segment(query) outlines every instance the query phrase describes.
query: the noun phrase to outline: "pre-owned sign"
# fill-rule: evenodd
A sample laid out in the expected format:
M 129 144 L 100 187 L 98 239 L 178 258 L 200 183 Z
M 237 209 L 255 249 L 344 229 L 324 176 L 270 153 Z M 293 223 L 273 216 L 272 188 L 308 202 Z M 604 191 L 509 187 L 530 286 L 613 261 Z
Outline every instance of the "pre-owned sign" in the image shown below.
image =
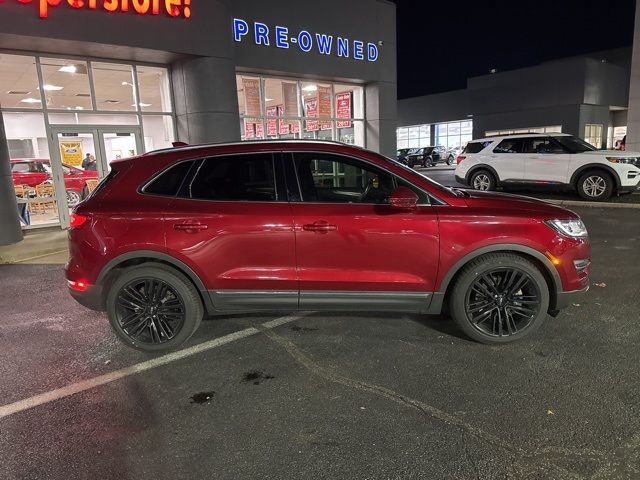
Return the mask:
M 233 30 L 234 40 L 240 44 L 247 36 L 257 45 L 269 46 L 273 44 L 278 48 L 288 49 L 295 45 L 304 53 L 309 53 L 314 50 L 323 55 L 336 55 L 343 58 L 352 58 L 356 60 L 366 60 L 370 62 L 376 62 L 379 57 L 378 44 L 370 42 L 366 43 L 361 40 L 352 40 L 348 38 L 321 33 L 312 33 L 306 30 L 302 30 L 296 33 L 290 32 L 288 27 L 282 26 L 275 26 L 271 28 L 262 22 L 255 22 L 251 25 L 243 19 L 235 18 L 233 22 Z M 250 31 L 253 26 L 253 32 Z
M 48 18 L 50 10 L 55 7 L 66 6 L 75 9 L 100 10 L 108 12 L 132 12 L 141 15 L 157 15 L 164 14 L 176 18 L 190 18 L 192 13 L 191 8 L 192 0 L 16 0 L 20 3 L 25 4 L 37 4 L 40 18 Z

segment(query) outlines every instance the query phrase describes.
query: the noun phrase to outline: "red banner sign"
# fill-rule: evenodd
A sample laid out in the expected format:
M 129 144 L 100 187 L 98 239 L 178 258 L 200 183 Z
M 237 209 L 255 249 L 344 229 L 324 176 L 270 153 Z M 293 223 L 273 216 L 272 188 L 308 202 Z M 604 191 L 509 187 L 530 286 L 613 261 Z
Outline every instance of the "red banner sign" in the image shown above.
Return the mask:
M 344 92 L 336 95 L 336 117 L 340 119 L 350 119 L 352 116 L 352 92 Z M 351 120 L 339 120 L 335 123 L 337 128 L 351 128 L 352 124 Z
M 315 97 L 311 98 L 306 98 L 304 102 L 305 108 L 305 116 L 309 118 L 318 118 L 318 99 Z M 316 120 L 306 120 L 305 125 L 305 131 L 310 132 L 319 130 L 319 122 Z
M 266 107 L 267 125 L 267 136 L 277 136 L 278 132 L 278 124 L 276 119 L 280 106 Z
M 261 116 L 261 110 L 260 87 L 258 79 L 254 79 L 242 78 L 244 94 L 245 104 L 245 114 L 249 116 Z
M 191 8 L 192 0 L 16 0 L 23 5 L 36 4 L 38 7 L 39 16 L 44 19 L 48 18 L 50 10 L 62 6 L 78 10 L 80 9 L 89 10 L 100 10 L 112 13 L 125 13 L 132 12 L 139 15 L 159 15 L 163 14 L 175 18 L 191 18 L 192 13 Z

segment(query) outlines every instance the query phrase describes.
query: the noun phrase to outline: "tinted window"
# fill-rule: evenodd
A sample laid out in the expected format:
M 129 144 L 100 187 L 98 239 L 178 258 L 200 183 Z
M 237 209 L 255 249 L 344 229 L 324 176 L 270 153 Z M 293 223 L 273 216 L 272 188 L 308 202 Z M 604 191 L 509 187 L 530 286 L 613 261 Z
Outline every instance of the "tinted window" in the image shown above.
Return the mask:
M 574 153 L 579 153 L 587 151 L 593 151 L 597 149 L 594 146 L 579 138 L 574 137 L 570 136 L 555 136 L 554 139 L 566 148 L 569 152 Z
M 549 137 L 539 137 L 537 138 L 532 138 L 528 139 L 528 144 L 526 150 L 527 153 L 545 154 L 558 154 L 567 153 L 563 147 L 557 142 L 553 139 Z
M 12 172 L 17 173 L 25 173 L 29 172 L 29 165 L 26 163 L 17 163 L 12 165 Z
M 481 151 L 492 143 L 491 141 L 484 141 L 480 142 L 469 142 L 466 146 L 463 151 L 463 154 L 475 154 L 481 152 Z
M 507 139 L 503 140 L 494 148 L 493 153 L 523 153 L 523 138 L 517 138 L 515 139 Z
M 251 154 L 209 158 L 203 161 L 189 187 L 190 197 L 196 199 L 226 201 L 276 201 L 277 197 L 275 184 L 273 155 L 269 154 Z
M 144 189 L 145 193 L 160 195 L 173 196 L 177 195 L 178 192 L 183 181 L 187 176 L 190 169 L 194 162 L 192 161 L 186 161 L 173 166 L 164 172 Z
M 354 203 L 383 204 L 388 203 L 388 196 L 396 189 L 392 175 L 362 162 L 347 157 L 310 153 L 300 153 L 295 155 L 296 168 L 304 202 L 339 203 Z

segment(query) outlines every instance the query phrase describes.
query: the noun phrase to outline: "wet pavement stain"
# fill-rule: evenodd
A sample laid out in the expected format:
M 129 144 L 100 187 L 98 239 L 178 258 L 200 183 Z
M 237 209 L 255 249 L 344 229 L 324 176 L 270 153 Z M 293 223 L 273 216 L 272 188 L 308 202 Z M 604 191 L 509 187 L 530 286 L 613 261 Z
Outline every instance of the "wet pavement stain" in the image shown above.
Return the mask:
M 243 382 L 253 382 L 254 385 L 259 385 L 262 380 L 268 380 L 276 378 L 271 375 L 267 375 L 262 371 L 258 370 L 255 370 L 247 372 L 243 375 Z
M 295 332 L 301 332 L 306 333 L 311 332 L 318 331 L 318 328 L 302 327 L 294 325 L 294 326 L 291 327 L 291 330 Z
M 210 402 L 215 394 L 214 390 L 208 392 L 201 392 L 196 394 L 191 397 L 191 403 L 193 404 L 197 404 L 201 405 L 210 403 Z

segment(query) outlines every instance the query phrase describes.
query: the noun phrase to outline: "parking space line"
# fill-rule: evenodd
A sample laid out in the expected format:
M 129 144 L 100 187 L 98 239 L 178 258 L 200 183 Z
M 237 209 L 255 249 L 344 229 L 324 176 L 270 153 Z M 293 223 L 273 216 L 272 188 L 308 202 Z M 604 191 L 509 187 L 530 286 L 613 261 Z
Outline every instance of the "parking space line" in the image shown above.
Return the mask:
M 69 385 L 0 407 L 0 419 L 45 404 L 59 400 L 100 386 L 180 360 L 257 334 L 261 332 L 258 328 L 250 327 L 188 348 L 167 354 L 162 356 L 93 378 L 74 383 Z M 259 328 L 268 330 L 303 318 L 310 313 L 304 313 L 280 317 L 260 325 Z

